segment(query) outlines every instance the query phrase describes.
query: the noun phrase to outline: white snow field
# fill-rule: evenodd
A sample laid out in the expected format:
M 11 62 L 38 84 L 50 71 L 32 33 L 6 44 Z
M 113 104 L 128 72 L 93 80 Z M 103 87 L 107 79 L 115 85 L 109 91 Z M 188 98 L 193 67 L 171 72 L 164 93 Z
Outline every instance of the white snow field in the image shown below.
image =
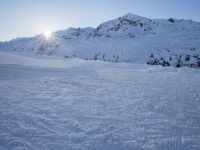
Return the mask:
M 62 59 L 54 58 L 50 59 L 38 58 L 31 58 L 1 53 L 0 60 L 0 149 L 5 150 L 9 149 L 42 150 L 50 149 L 51 150 L 59 149 L 70 150 L 84 149 L 95 150 L 169 150 L 200 150 L 200 70 L 189 68 L 179 68 L 143 65 L 142 64 L 114 63 L 95 61 L 90 61 L 75 59 Z M 60 62 L 56 65 L 47 65 L 53 62 Z

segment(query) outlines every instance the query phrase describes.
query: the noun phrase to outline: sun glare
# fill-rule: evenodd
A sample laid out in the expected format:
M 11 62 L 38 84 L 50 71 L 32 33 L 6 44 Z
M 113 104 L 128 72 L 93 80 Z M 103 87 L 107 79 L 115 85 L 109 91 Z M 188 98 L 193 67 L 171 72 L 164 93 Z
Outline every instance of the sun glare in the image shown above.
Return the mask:
M 43 33 L 48 40 L 51 36 L 51 32 L 47 30 Z

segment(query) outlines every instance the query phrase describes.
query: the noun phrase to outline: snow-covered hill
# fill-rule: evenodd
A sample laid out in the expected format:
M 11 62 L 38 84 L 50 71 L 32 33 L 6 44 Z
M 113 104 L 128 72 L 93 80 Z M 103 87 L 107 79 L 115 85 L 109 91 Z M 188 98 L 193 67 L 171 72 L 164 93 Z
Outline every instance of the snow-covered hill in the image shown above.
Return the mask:
M 19 38 L 6 42 L 0 43 L 0 51 L 8 51 L 30 55 L 52 55 L 66 57 L 76 57 L 86 59 L 119 62 L 124 62 L 145 63 L 155 65 L 169 66 L 170 65 L 179 67 L 184 66 L 188 66 L 198 68 L 200 67 L 200 23 L 191 20 L 177 19 L 169 18 L 171 19 L 150 19 L 129 13 L 124 16 L 101 24 L 96 28 L 70 28 L 65 30 L 53 32 L 51 38 L 47 39 L 42 34 L 29 38 Z
M 194 150 L 200 150 L 200 69 L 167 67 L 161 66 L 174 66 L 178 67 L 185 66 L 200 68 L 200 23 L 189 20 L 170 19 L 166 20 L 153 20 L 131 14 L 127 14 L 123 17 L 106 22 L 95 28 L 71 28 L 67 30 L 54 32 L 51 37 L 47 39 L 42 34 L 29 38 L 19 38 L 6 42 L 0 43 L 0 150 L 15 150 L 19 149 L 34 150 L 40 149 L 99 150 Z M 131 63 L 110 63 L 112 62 L 133 62 Z

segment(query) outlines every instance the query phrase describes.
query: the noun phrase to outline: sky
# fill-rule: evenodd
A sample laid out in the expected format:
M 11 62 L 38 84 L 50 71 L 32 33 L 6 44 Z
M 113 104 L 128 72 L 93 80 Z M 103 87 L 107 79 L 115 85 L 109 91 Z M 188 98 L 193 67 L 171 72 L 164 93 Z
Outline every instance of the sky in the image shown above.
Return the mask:
M 135 14 L 153 19 L 155 18 L 160 19 L 173 17 L 174 18 L 192 19 L 200 22 L 200 0 L 0 0 L 0 41 L 6 41 L 18 37 L 27 37 L 31 36 L 48 31 L 52 32 L 53 31 L 66 29 L 70 27 L 95 27 L 104 22 L 111 19 L 117 18 L 126 14 L 129 12 Z

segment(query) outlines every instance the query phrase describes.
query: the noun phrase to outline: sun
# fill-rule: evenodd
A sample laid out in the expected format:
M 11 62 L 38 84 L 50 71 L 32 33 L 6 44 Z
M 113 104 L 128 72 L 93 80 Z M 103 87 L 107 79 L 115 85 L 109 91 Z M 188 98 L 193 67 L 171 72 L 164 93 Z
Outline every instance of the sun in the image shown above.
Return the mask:
M 44 31 L 43 33 L 47 40 L 48 39 L 51 37 L 51 32 L 48 30 Z

